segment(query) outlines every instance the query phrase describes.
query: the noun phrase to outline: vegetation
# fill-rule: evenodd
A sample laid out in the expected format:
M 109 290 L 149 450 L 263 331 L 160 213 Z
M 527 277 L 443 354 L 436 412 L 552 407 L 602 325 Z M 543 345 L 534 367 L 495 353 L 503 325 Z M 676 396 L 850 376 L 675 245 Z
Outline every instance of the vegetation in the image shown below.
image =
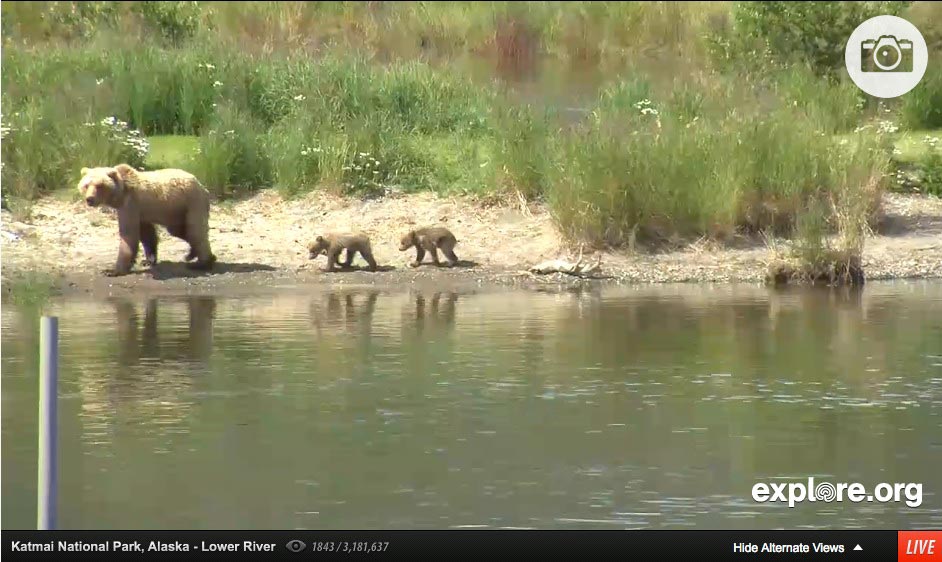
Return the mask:
M 43 272 L 25 271 L 10 279 L 3 279 L 3 302 L 15 305 L 41 309 L 51 297 L 56 294 L 56 282 L 50 275 Z
M 933 68 L 913 94 L 890 106 L 868 98 L 842 75 L 841 43 L 858 21 L 882 12 L 909 16 L 933 45 L 942 37 L 936 8 L 917 2 L 692 2 L 688 3 L 512 2 L 465 3 L 305 2 L 37 2 L 3 4 L 3 195 L 30 199 L 74 183 L 81 166 L 125 161 L 142 168 L 172 165 L 190 168 L 222 199 L 273 186 L 288 196 L 319 188 L 363 196 L 425 189 L 547 200 L 561 229 L 574 239 L 607 246 L 680 235 L 724 237 L 740 230 L 794 234 L 810 208 L 823 209 L 827 232 L 851 223 L 841 212 L 868 218 L 893 169 L 893 144 L 872 122 L 898 122 L 906 132 L 941 127 L 942 75 Z M 916 175 L 926 186 L 939 185 L 939 156 L 933 150 Z

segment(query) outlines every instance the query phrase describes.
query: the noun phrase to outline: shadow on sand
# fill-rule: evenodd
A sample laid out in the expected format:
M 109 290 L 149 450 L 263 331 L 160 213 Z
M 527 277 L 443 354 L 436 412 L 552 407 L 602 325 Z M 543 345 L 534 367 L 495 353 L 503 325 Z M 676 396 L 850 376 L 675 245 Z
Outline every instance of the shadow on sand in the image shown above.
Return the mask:
M 472 268 L 481 264 L 470 260 L 460 260 L 453 266 L 451 268 Z M 423 261 L 416 269 L 420 267 L 436 267 L 434 263 L 430 261 Z M 449 269 L 448 262 L 446 261 L 442 261 L 440 266 L 436 266 L 442 269 Z
M 253 263 L 229 263 L 217 262 L 211 270 L 192 269 L 185 262 L 160 262 L 154 267 L 142 269 L 141 273 L 150 273 L 155 280 L 163 280 L 177 278 L 188 278 L 203 277 L 228 273 L 248 273 L 262 271 L 277 271 L 275 267 L 269 265 Z
M 355 265 L 347 266 L 341 264 L 337 264 L 335 271 L 331 272 L 327 270 L 326 266 L 321 268 L 322 273 L 337 273 L 366 272 L 373 273 L 368 266 Z M 375 273 L 384 272 L 395 271 L 397 268 L 391 265 L 378 265 Z

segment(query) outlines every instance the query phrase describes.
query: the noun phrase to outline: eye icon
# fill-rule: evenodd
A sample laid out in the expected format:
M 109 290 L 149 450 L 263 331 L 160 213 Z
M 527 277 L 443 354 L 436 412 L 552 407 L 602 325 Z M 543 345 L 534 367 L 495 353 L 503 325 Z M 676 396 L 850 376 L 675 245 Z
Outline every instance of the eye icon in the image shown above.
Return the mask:
M 301 540 L 296 539 L 290 541 L 286 544 L 286 548 L 291 552 L 296 553 L 303 551 L 307 545 Z

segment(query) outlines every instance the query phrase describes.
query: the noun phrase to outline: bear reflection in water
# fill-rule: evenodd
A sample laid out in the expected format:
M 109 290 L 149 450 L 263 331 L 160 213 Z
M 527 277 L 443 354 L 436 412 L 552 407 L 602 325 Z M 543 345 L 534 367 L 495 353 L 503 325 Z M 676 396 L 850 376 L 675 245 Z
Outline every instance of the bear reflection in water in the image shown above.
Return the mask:
M 363 335 L 369 335 L 379 294 L 379 290 L 368 290 L 362 291 L 352 290 L 350 291 L 331 291 L 311 300 L 309 308 L 311 323 L 319 336 L 338 330 L 346 332 L 358 332 Z
M 414 298 L 414 327 L 416 334 L 421 334 L 428 330 L 433 332 L 450 330 L 454 327 L 456 306 L 458 299 L 458 293 L 437 291 L 429 295 L 421 293 L 417 293 Z
M 148 299 L 143 307 L 143 322 L 139 304 L 129 299 L 112 299 L 116 312 L 119 348 L 119 360 L 122 365 L 133 365 L 144 359 L 154 359 L 162 361 L 175 361 L 186 360 L 205 361 L 211 356 L 213 343 L 213 324 L 215 319 L 216 301 L 213 297 L 196 296 L 183 299 Z M 173 321 L 182 312 L 181 308 L 185 308 L 188 318 L 188 327 L 186 331 L 173 329 Z M 169 312 L 170 322 L 163 326 L 158 321 L 158 312 L 161 308 Z

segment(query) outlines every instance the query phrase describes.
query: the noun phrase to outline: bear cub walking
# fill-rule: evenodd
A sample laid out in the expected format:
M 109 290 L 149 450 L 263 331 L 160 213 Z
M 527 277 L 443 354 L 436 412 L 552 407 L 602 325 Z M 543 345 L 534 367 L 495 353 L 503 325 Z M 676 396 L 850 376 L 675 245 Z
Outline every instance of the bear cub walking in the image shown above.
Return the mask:
M 409 265 L 413 267 L 418 267 L 424 258 L 426 251 L 430 252 L 433 263 L 437 266 L 441 265 L 437 251 L 441 250 L 448 260 L 450 267 L 456 266 L 459 260 L 454 251 L 457 241 L 453 233 L 444 227 L 437 226 L 433 227 L 424 227 L 409 231 L 400 240 L 400 251 L 405 251 L 412 247 L 416 249 L 416 260 Z
M 314 259 L 323 254 L 327 255 L 328 262 L 327 271 L 335 271 L 341 251 L 346 250 L 346 259 L 341 265 L 345 267 L 350 267 L 356 253 L 360 254 L 369 265 L 370 271 L 376 272 L 377 264 L 374 258 L 369 236 L 362 232 L 353 233 L 331 233 L 317 236 L 314 242 L 308 244 L 309 259 Z

